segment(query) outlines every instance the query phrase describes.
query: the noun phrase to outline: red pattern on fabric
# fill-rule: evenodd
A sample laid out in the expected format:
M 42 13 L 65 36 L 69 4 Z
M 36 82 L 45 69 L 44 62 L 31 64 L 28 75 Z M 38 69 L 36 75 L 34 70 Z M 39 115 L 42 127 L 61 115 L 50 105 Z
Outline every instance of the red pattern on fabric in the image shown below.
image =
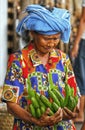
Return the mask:
M 76 128 L 73 124 L 72 126 L 72 130 L 76 130 Z
M 11 54 L 8 60 L 8 68 L 10 68 L 12 63 L 15 58 L 16 58 L 14 54 Z
M 51 65 L 47 64 L 45 66 L 48 72 L 49 72 L 50 66 Z
M 57 57 L 53 57 L 49 58 L 52 60 L 52 63 L 57 62 L 59 62 L 59 57 L 55 58 Z
M 26 78 L 27 78 L 28 74 L 28 66 L 27 68 L 26 64 L 24 60 L 25 66 L 26 67 L 22 67 L 23 73 L 23 77 Z M 21 66 L 23 61 L 22 60 L 21 61 L 20 60 Z
M 32 45 L 28 46 L 30 48 L 28 49 L 29 48 L 24 48 L 22 51 L 23 60 L 21 61 L 21 65 L 24 60 L 25 66 L 26 67 L 22 67 L 23 73 L 23 77 L 26 78 L 28 77 L 28 74 L 32 73 L 34 70 L 32 66 L 33 66 L 32 61 L 31 63 L 30 59 L 28 55 L 30 50 L 31 51 L 33 48 L 33 46 Z
M 70 78 L 69 78 L 67 83 L 71 86 L 69 87 L 73 87 L 74 89 L 74 94 L 75 96 L 77 91 L 75 79 L 76 78 L 72 77 Z
M 13 128 L 13 130 L 18 130 L 18 126 L 15 124 Z
M 33 49 L 33 44 L 30 44 L 30 46 L 28 46 L 28 49 L 29 51 Z
M 29 100 L 27 102 L 28 105 L 32 104 L 32 102 L 33 101 Z
M 65 98 L 65 89 L 62 89 L 62 96 L 63 94 Z

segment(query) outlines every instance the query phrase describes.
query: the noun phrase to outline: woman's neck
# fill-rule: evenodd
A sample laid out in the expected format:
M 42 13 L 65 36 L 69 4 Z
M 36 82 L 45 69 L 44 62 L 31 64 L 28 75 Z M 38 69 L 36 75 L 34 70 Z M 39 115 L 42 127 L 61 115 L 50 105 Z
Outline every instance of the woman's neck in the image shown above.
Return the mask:
M 48 63 L 49 57 L 49 53 L 48 53 L 44 55 L 39 55 L 38 53 L 39 58 L 44 66 L 45 65 Z

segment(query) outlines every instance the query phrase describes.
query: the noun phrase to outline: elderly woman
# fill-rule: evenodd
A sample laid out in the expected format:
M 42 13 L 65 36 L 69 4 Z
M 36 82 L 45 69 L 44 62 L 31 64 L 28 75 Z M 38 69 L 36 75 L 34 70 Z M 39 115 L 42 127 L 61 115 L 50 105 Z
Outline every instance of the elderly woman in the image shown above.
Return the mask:
M 60 40 L 60 38 L 63 42 L 67 43 L 69 39 L 70 33 L 70 15 L 68 11 L 64 9 L 55 8 L 55 7 L 51 10 L 50 11 L 47 9 L 39 5 L 29 5 L 25 11 L 29 14 L 23 18 L 19 24 L 17 28 L 17 33 L 22 36 L 26 33 L 24 32 L 30 31 L 32 39 L 26 47 L 19 51 L 15 52 L 15 53 L 10 55 L 8 63 L 8 67 L 4 85 L 3 89 L 2 100 L 6 102 L 7 104 L 8 111 L 14 115 L 15 116 L 13 130 L 29 130 L 33 129 L 40 130 L 74 130 L 76 129 L 71 119 L 75 118 L 77 115 L 77 110 L 78 112 L 77 106 L 74 111 L 69 110 L 68 108 L 64 107 L 63 108 L 59 107 L 58 108 L 54 114 L 50 115 L 49 115 L 51 108 L 49 104 L 52 103 L 52 97 L 50 100 L 49 97 L 48 90 L 52 87 L 53 89 L 53 87 L 57 88 L 59 92 L 62 95 L 63 99 L 66 95 L 65 90 L 65 84 L 69 84 L 70 87 L 73 87 L 74 93 L 74 95 L 79 94 L 76 83 L 73 71 L 70 62 L 69 58 L 66 54 L 61 51 L 57 49 L 57 46 Z M 39 117 L 38 118 L 34 117 L 33 113 L 31 114 L 29 107 L 31 103 L 32 105 L 33 100 L 30 100 L 29 95 L 31 95 L 34 99 L 35 101 L 35 92 L 42 97 L 42 94 L 46 100 L 42 100 L 48 102 L 48 107 L 46 107 L 46 111 Z M 35 115 L 37 113 L 38 109 L 38 107 L 36 107 L 36 111 Z M 35 103 L 36 101 L 34 102 L 35 106 L 38 103 Z M 33 111 L 33 107 L 30 109 Z M 37 115 L 38 116 L 39 112 Z

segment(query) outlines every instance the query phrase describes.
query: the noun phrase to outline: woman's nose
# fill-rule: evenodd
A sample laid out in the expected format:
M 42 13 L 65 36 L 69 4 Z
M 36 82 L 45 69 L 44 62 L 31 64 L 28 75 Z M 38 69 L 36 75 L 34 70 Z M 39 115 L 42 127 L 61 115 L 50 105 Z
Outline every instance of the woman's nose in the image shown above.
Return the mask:
M 55 45 L 55 41 L 52 39 L 50 39 L 47 45 L 50 47 L 53 47 Z
M 49 48 L 50 47 L 54 47 L 55 43 L 50 42 L 50 43 L 47 44 Z

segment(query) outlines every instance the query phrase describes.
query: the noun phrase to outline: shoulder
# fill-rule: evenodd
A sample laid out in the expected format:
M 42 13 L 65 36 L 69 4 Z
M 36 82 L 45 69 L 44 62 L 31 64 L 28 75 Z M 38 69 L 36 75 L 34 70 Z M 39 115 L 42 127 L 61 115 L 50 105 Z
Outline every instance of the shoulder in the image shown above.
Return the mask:
M 9 61 L 18 60 L 21 56 L 22 52 L 19 50 L 9 55 Z
M 9 60 L 20 60 L 22 57 L 23 51 L 28 51 L 28 46 L 25 46 L 22 50 L 18 50 L 9 55 Z
M 20 67 L 21 56 L 22 54 L 20 50 L 17 51 L 9 55 L 8 60 L 8 64 L 7 65 L 8 69 L 9 69 L 14 66 L 16 65 Z

